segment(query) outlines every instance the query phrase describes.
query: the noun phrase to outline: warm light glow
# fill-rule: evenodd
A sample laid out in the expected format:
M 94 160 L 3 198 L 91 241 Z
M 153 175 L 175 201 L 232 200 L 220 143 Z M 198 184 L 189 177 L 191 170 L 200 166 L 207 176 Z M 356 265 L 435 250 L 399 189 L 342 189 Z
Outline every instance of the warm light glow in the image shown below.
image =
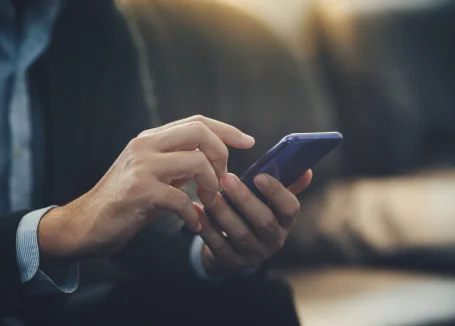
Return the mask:
M 327 11 L 335 15 L 343 15 L 355 13 L 357 14 L 364 13 L 375 13 L 383 11 L 396 10 L 406 10 L 421 9 L 428 6 L 434 6 L 440 3 L 448 1 L 446 0 L 319 0 L 315 3 L 320 3 Z
M 290 48 L 297 48 L 301 41 L 301 36 L 298 32 L 301 27 L 302 18 L 312 0 L 217 0 L 219 1 L 239 8 L 253 15 L 261 20 L 287 43 Z

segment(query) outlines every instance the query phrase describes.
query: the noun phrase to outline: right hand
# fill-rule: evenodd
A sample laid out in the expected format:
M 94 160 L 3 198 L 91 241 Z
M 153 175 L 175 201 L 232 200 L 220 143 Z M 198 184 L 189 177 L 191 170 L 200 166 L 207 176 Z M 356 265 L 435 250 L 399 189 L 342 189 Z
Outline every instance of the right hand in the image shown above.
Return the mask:
M 195 116 L 143 132 L 129 143 L 111 167 L 94 188 L 68 205 L 50 210 L 41 220 L 38 231 L 39 249 L 46 257 L 57 258 L 72 257 L 77 258 L 109 255 L 117 252 L 124 247 L 129 240 L 163 210 L 173 211 L 178 214 L 190 229 L 196 232 L 200 231 L 199 214 L 188 195 L 178 188 L 193 178 L 201 190 L 198 194 L 203 205 L 209 207 L 214 203 L 219 185 L 219 179 L 227 175 L 228 145 L 237 148 L 251 148 L 254 144 L 254 139 L 231 126 L 202 116 Z

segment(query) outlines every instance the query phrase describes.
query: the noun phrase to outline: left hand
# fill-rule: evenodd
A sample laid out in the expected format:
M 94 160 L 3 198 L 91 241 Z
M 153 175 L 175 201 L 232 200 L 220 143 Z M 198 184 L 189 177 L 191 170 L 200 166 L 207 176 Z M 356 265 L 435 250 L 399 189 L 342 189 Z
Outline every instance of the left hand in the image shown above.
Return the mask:
M 271 203 L 270 207 L 263 203 L 232 173 L 221 179 L 221 185 L 225 193 L 248 222 L 249 226 L 228 204 L 218 192 L 214 205 L 210 208 L 210 219 L 198 205 L 202 229 L 199 233 L 205 243 L 203 251 L 203 258 L 204 266 L 208 275 L 214 277 L 220 277 L 244 270 L 261 264 L 268 259 L 283 246 L 300 210 L 300 204 L 295 195 L 301 192 L 311 183 L 312 173 L 310 169 L 300 177 L 298 181 L 287 189 L 276 179 L 266 174 L 258 175 L 254 180 L 256 187 Z

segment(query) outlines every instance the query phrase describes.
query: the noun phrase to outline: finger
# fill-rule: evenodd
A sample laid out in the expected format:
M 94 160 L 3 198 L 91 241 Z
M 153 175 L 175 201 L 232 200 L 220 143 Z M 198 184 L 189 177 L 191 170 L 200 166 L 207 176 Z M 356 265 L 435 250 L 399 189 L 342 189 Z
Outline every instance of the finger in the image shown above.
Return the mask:
M 312 170 L 307 170 L 295 183 L 288 187 L 289 191 L 296 195 L 300 193 L 306 189 L 310 184 L 312 180 L 313 175 Z
M 204 241 L 204 242 L 210 249 L 214 255 L 216 257 L 223 261 L 226 266 L 235 269 L 239 269 L 243 268 L 243 263 L 242 259 L 234 250 L 232 246 L 223 234 L 221 230 L 217 224 L 213 221 L 204 213 L 203 209 L 196 204 L 193 204 L 200 209 L 198 209 L 202 228 L 199 234 Z
M 160 176 L 160 182 L 169 183 L 175 179 L 182 179 L 193 178 L 197 184 L 201 189 L 200 199 L 204 206 L 211 207 L 213 204 L 219 185 L 218 179 L 206 156 L 201 151 L 190 151 L 188 152 L 175 152 L 162 154 L 156 161 L 156 165 L 154 168 L 156 175 Z
M 194 232 L 199 232 L 202 227 L 197 209 L 194 206 L 189 196 L 182 191 L 166 184 L 157 182 L 153 192 L 153 197 L 151 200 L 151 204 L 155 206 L 156 208 L 175 212 L 185 223 L 190 230 Z
M 206 125 L 198 121 L 193 121 L 185 124 L 174 126 L 154 134 L 151 137 L 155 138 L 157 149 L 162 152 L 187 151 L 198 149 L 204 153 L 213 167 L 218 178 L 224 177 L 227 173 L 228 149 L 218 136 L 213 133 Z
M 288 229 L 292 227 L 295 221 L 297 215 L 300 209 L 300 203 L 294 194 L 283 186 L 280 181 L 267 174 L 260 174 L 254 178 L 254 182 L 259 191 L 270 201 L 277 218 L 282 227 Z
M 228 174 L 225 178 L 221 179 L 221 185 L 225 193 L 242 215 L 252 227 L 254 231 L 262 241 L 270 241 L 278 237 L 279 229 L 280 227 L 278 222 L 271 209 L 261 201 L 233 174 Z
M 175 188 L 179 189 L 186 185 L 186 184 L 192 180 L 192 178 L 186 178 L 182 179 L 178 179 L 174 180 L 171 182 L 171 186 L 175 187 Z
M 239 215 L 230 207 L 221 194 L 217 193 L 215 203 L 210 209 L 210 217 L 214 219 L 227 236 L 229 242 L 237 253 L 248 256 L 265 256 L 264 248 L 254 233 Z
M 238 129 L 228 124 L 212 119 L 205 117 L 201 115 L 197 115 L 181 120 L 175 121 L 160 127 L 156 128 L 143 132 L 143 134 L 147 134 L 157 132 L 173 127 L 191 122 L 198 121 L 203 123 L 223 141 L 223 143 L 235 148 L 251 148 L 254 144 L 254 138 L 242 132 Z

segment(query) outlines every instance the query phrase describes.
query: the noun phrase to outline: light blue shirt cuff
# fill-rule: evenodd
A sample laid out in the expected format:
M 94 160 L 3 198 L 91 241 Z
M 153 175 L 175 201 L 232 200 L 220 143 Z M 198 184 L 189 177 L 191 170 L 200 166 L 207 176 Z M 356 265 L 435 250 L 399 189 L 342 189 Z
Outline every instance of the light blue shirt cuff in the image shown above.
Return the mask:
M 221 281 L 227 278 L 216 278 L 208 276 L 205 270 L 202 259 L 202 252 L 204 244 L 203 239 L 199 236 L 195 236 L 193 240 L 192 244 L 190 248 L 190 262 L 194 272 L 199 279 L 210 281 Z M 242 276 L 246 276 L 254 274 L 259 268 L 259 266 L 256 266 L 243 271 L 238 275 Z
M 41 219 L 48 211 L 56 206 L 49 207 L 33 211 L 27 214 L 21 219 L 16 235 L 16 249 L 17 261 L 19 269 L 21 282 L 28 283 L 30 291 L 40 294 L 56 292 L 72 293 L 77 289 L 79 282 L 79 266 L 77 262 L 73 263 L 64 262 L 59 266 L 47 271 L 48 274 L 44 273 L 40 268 L 40 256 L 38 244 L 38 227 Z M 60 273 L 62 277 L 52 279 L 49 275 L 59 275 Z

